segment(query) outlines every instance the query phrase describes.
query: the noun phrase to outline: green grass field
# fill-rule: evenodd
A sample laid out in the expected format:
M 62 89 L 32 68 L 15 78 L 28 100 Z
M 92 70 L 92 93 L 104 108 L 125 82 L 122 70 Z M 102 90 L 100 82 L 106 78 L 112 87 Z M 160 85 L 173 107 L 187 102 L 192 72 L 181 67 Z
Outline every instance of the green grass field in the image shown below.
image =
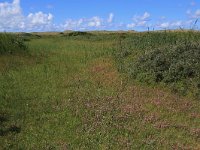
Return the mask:
M 7 53 L 5 49 L 0 55 L 0 149 L 92 149 L 145 149 L 149 150 L 162 149 L 200 149 L 200 103 L 199 99 L 200 81 L 199 67 L 200 62 L 199 58 L 200 49 L 198 44 L 200 40 L 199 33 L 179 33 L 173 32 L 167 35 L 165 32 L 151 33 L 126 33 L 94 33 L 82 34 L 77 33 L 71 34 L 65 33 L 41 34 L 37 33 L 20 35 L 24 38 L 27 50 L 11 53 Z M 168 73 L 166 69 L 164 70 L 160 69 L 163 63 L 159 66 L 159 70 L 154 66 L 148 65 L 154 62 L 159 62 L 164 59 L 157 59 L 153 54 L 158 51 L 159 58 L 165 58 L 172 57 L 169 62 L 174 62 L 168 65 L 175 66 L 183 62 L 195 63 L 192 68 L 193 74 L 185 74 L 185 68 L 190 73 L 189 67 L 188 63 L 183 63 L 182 68 L 184 73 L 180 75 Z M 166 49 L 166 47 L 180 57 L 170 56 L 171 52 L 166 51 L 166 55 L 161 55 L 160 49 Z M 175 53 L 178 48 L 172 45 L 183 46 L 184 52 L 180 51 L 181 55 Z M 178 76 L 178 79 L 172 80 L 173 76 Z M 156 79 L 162 75 L 162 81 Z M 188 55 L 194 58 L 186 58 Z M 190 44 L 188 49 L 184 49 Z M 181 61 L 175 61 L 174 58 Z M 189 88 L 184 89 L 185 86 Z

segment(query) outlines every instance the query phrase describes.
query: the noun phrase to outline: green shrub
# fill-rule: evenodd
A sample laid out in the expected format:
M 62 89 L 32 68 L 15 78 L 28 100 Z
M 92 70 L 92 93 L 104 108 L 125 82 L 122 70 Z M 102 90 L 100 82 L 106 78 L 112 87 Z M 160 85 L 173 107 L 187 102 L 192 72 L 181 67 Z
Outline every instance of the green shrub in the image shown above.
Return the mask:
M 70 33 L 69 32 L 68 36 L 91 36 L 93 34 L 86 32 L 79 31 L 75 31 Z
M 124 69 L 118 69 L 124 71 L 130 75 L 130 77 L 140 82 L 141 82 L 153 85 L 158 84 L 164 84 L 170 87 L 172 87 L 172 91 L 178 92 L 184 95 L 184 93 L 193 93 L 193 95 L 199 91 L 200 85 L 199 86 L 200 80 L 200 32 L 195 32 L 190 31 L 188 32 L 164 32 L 142 33 L 138 33 L 126 39 L 122 42 L 118 42 L 118 47 L 115 53 L 115 58 L 120 65 L 117 65 Z M 192 82 L 193 84 L 189 84 Z
M 31 41 L 33 39 L 39 39 L 42 37 L 40 35 L 28 33 L 21 33 L 20 36 L 21 40 L 26 41 Z
M 27 52 L 27 47 L 24 43 L 24 40 L 22 39 L 23 38 L 17 35 L 5 33 L 1 33 L 0 36 L 0 54 L 9 54 L 18 53 Z
M 165 82 L 175 82 L 184 79 L 189 78 L 193 78 L 200 74 L 200 66 L 199 68 L 200 63 L 199 58 L 200 60 L 200 45 L 199 47 L 195 47 L 191 46 L 188 50 L 185 46 L 174 46 L 176 47 L 172 47 L 161 49 L 157 49 L 144 55 L 144 56 L 139 57 L 137 61 L 136 62 L 136 66 L 133 66 L 139 71 L 136 71 L 136 73 L 145 72 L 150 72 L 154 74 L 156 76 L 155 81 L 156 82 L 164 81 Z

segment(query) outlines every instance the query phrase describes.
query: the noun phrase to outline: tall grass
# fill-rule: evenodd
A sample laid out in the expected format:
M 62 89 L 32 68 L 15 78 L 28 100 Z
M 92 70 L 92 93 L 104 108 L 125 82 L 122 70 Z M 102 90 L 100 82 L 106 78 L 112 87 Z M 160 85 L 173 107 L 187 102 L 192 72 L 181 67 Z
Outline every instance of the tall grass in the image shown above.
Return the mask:
M 0 54 L 11 54 L 16 53 L 27 52 L 27 48 L 25 44 L 24 43 L 23 39 L 19 36 L 14 34 L 4 33 L 0 33 Z

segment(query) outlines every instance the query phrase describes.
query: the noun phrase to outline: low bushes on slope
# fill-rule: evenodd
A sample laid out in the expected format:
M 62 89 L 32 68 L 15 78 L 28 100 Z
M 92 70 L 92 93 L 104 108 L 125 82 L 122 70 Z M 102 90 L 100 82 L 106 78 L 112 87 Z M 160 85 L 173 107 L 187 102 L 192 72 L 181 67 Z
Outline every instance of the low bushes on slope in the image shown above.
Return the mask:
M 27 48 L 26 45 L 25 45 L 23 40 L 20 36 L 12 34 L 4 33 L 0 33 L 0 54 L 11 54 L 16 53 L 27 52 Z
M 115 53 L 115 57 L 118 63 L 120 70 L 125 72 L 129 74 L 134 80 L 145 83 L 151 85 L 159 84 L 163 84 L 169 87 L 174 91 L 185 95 L 189 94 L 200 98 L 200 41 L 200 37 L 198 32 L 172 32 L 170 33 L 142 33 L 134 35 L 128 38 L 121 42 L 121 46 Z
M 190 88 L 200 89 L 200 77 L 199 79 L 200 71 L 200 46 L 196 47 L 197 46 L 192 46 L 188 48 L 184 46 L 176 46 L 172 47 L 168 47 L 161 49 L 156 49 L 144 55 L 139 57 L 135 62 L 135 63 L 130 66 L 132 68 L 131 73 L 132 77 L 134 77 L 141 82 L 154 83 L 162 82 L 166 84 L 170 84 L 174 85 L 175 90 L 182 92 L 182 94 L 186 94 Z M 199 90 L 197 90 L 196 94 L 198 94 Z M 194 83 L 191 85 L 189 84 Z M 181 83 L 181 88 L 180 86 Z
M 71 32 L 67 35 L 70 36 L 92 36 L 92 34 L 87 32 L 77 31 L 73 31 L 75 32 Z

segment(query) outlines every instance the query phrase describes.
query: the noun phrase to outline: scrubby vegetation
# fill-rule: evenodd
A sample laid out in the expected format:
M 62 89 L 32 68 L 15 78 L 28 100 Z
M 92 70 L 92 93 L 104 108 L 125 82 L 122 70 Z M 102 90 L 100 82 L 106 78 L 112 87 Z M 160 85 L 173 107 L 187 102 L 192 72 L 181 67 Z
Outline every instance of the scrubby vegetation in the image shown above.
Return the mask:
M 77 31 L 73 31 L 75 32 L 71 32 L 67 35 L 70 36 L 91 36 L 92 34 L 87 32 Z
M 5 33 L 0 33 L 0 54 L 9 54 L 16 53 L 27 52 L 27 48 L 21 36 L 13 34 Z
M 200 98 L 200 48 L 200 33 L 191 31 L 185 32 L 176 32 L 164 31 L 166 32 L 140 33 L 136 34 L 128 38 L 120 38 L 121 42 L 119 42 L 118 51 L 115 53 L 117 62 L 118 60 L 119 68 L 120 69 L 126 72 L 135 80 L 145 83 L 149 85 L 157 85 L 160 83 L 165 85 L 172 89 L 172 91 L 178 92 L 184 95 L 192 95 L 198 98 Z
M 0 56 L 0 149 L 93 149 L 145 149 L 149 150 L 162 149 L 200 149 L 200 102 L 196 95 L 198 95 L 199 69 L 199 32 L 156 32 L 150 33 L 116 32 L 91 32 L 94 36 L 87 37 L 87 35 L 75 36 L 68 36 L 66 32 L 62 34 L 53 32 L 51 33 L 23 33 L 19 36 L 26 39 L 24 44 L 28 47 L 30 55 L 23 55 L 24 49 L 14 50 L 18 53 L 2 53 Z M 191 93 L 191 96 L 181 96 L 168 91 L 172 87 L 184 95 Z M 18 35 L 8 35 L 16 38 L 12 39 L 16 41 Z
M 33 39 L 41 38 L 41 35 L 29 33 L 20 33 L 19 35 L 21 39 L 25 41 L 29 41 Z

